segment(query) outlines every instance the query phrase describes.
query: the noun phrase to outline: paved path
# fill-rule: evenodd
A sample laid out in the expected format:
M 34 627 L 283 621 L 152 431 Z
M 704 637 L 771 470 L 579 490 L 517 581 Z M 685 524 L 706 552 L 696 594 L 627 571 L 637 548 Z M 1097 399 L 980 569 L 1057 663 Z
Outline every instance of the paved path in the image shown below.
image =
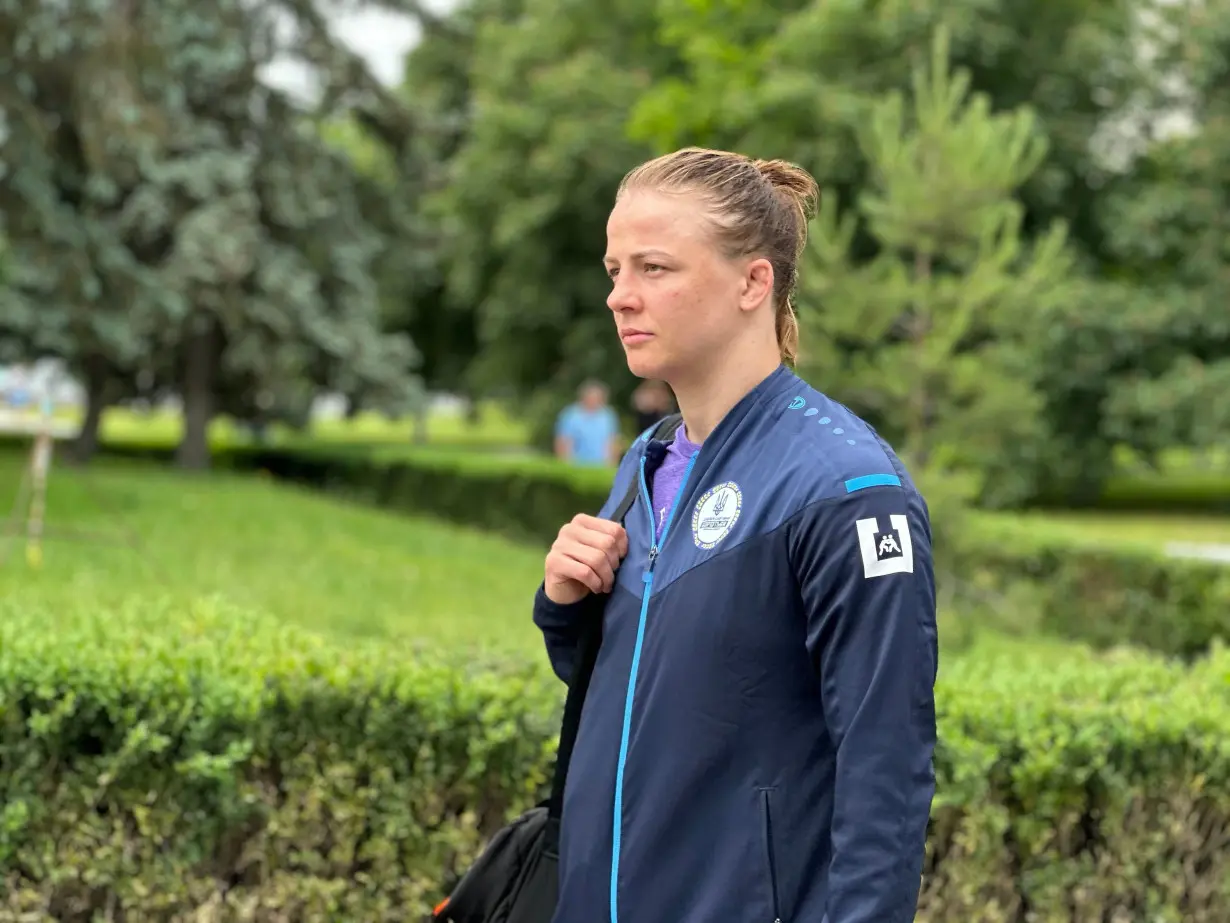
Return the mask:
M 1165 545 L 1165 551 L 1169 556 L 1179 558 L 1198 559 L 1230 564 L 1230 544 L 1194 543 L 1186 543 L 1172 542 Z

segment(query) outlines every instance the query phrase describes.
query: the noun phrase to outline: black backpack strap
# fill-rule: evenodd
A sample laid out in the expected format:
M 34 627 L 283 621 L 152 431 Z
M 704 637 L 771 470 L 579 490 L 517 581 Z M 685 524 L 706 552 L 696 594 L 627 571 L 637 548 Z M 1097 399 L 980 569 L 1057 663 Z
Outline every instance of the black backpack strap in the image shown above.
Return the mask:
M 677 412 L 664 417 L 655 427 L 650 438 L 659 441 L 672 438 L 679 427 L 682 423 L 682 415 Z
M 601 643 L 603 615 L 607 596 L 592 594 L 586 598 L 586 610 L 582 615 L 582 628 L 578 646 L 578 652 L 566 698 L 551 794 L 548 804 L 547 849 L 554 856 L 558 851 L 559 830 L 563 797 L 572 753 L 579 727 L 582 708 Z M 637 499 L 640 481 L 634 475 L 623 498 L 610 517 L 611 521 L 622 523 Z M 677 412 L 664 418 L 655 426 L 651 439 L 660 440 L 672 437 L 683 420 Z
M 649 438 L 660 441 L 672 438 L 682 422 L 681 414 L 675 413 L 660 420 L 655 426 Z M 631 507 L 635 502 L 638 492 L 638 480 L 634 475 L 628 490 L 622 500 L 610 517 L 612 521 L 622 523 Z

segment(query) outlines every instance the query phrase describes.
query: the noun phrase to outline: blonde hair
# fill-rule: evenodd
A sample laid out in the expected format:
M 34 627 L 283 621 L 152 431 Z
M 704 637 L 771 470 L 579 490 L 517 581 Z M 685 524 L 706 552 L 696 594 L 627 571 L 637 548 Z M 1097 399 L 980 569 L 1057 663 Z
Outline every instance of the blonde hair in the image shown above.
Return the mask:
M 782 359 L 792 365 L 798 357 L 799 327 L 793 301 L 797 285 L 799 259 L 805 246 L 809 220 L 814 216 L 819 200 L 819 189 L 813 177 L 799 166 L 782 160 L 754 160 L 738 153 L 690 147 L 651 160 L 630 171 L 621 181 L 616 198 L 622 197 L 627 191 L 638 188 L 664 192 L 697 194 L 708 208 L 720 247 L 731 259 L 761 253 L 773 264 L 775 324 L 777 340 Z

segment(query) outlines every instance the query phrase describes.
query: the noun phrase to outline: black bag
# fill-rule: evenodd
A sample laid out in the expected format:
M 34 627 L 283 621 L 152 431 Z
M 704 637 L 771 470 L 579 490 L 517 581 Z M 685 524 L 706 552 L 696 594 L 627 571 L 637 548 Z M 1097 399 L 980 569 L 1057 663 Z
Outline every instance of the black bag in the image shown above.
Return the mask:
M 498 832 L 446 899 L 436 907 L 431 918 L 434 923 L 551 923 L 558 901 L 558 858 L 560 819 L 569 763 L 578 730 L 583 703 L 601 643 L 602 617 L 607 596 L 589 595 L 590 606 L 584 613 L 576 661 L 567 693 L 550 799 L 532 808 Z M 628 491 L 610 519 L 622 523 L 637 496 L 638 481 L 634 477 Z M 677 413 L 660 420 L 652 437 L 664 440 L 674 433 L 682 419 Z

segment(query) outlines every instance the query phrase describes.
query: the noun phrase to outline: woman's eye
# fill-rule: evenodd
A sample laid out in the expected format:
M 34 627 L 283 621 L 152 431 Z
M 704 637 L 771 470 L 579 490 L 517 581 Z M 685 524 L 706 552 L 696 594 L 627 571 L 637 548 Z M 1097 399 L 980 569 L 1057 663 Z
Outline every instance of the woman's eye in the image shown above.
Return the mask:
M 650 272 L 658 270 L 662 270 L 665 268 L 657 264 L 646 264 L 645 269 Z

